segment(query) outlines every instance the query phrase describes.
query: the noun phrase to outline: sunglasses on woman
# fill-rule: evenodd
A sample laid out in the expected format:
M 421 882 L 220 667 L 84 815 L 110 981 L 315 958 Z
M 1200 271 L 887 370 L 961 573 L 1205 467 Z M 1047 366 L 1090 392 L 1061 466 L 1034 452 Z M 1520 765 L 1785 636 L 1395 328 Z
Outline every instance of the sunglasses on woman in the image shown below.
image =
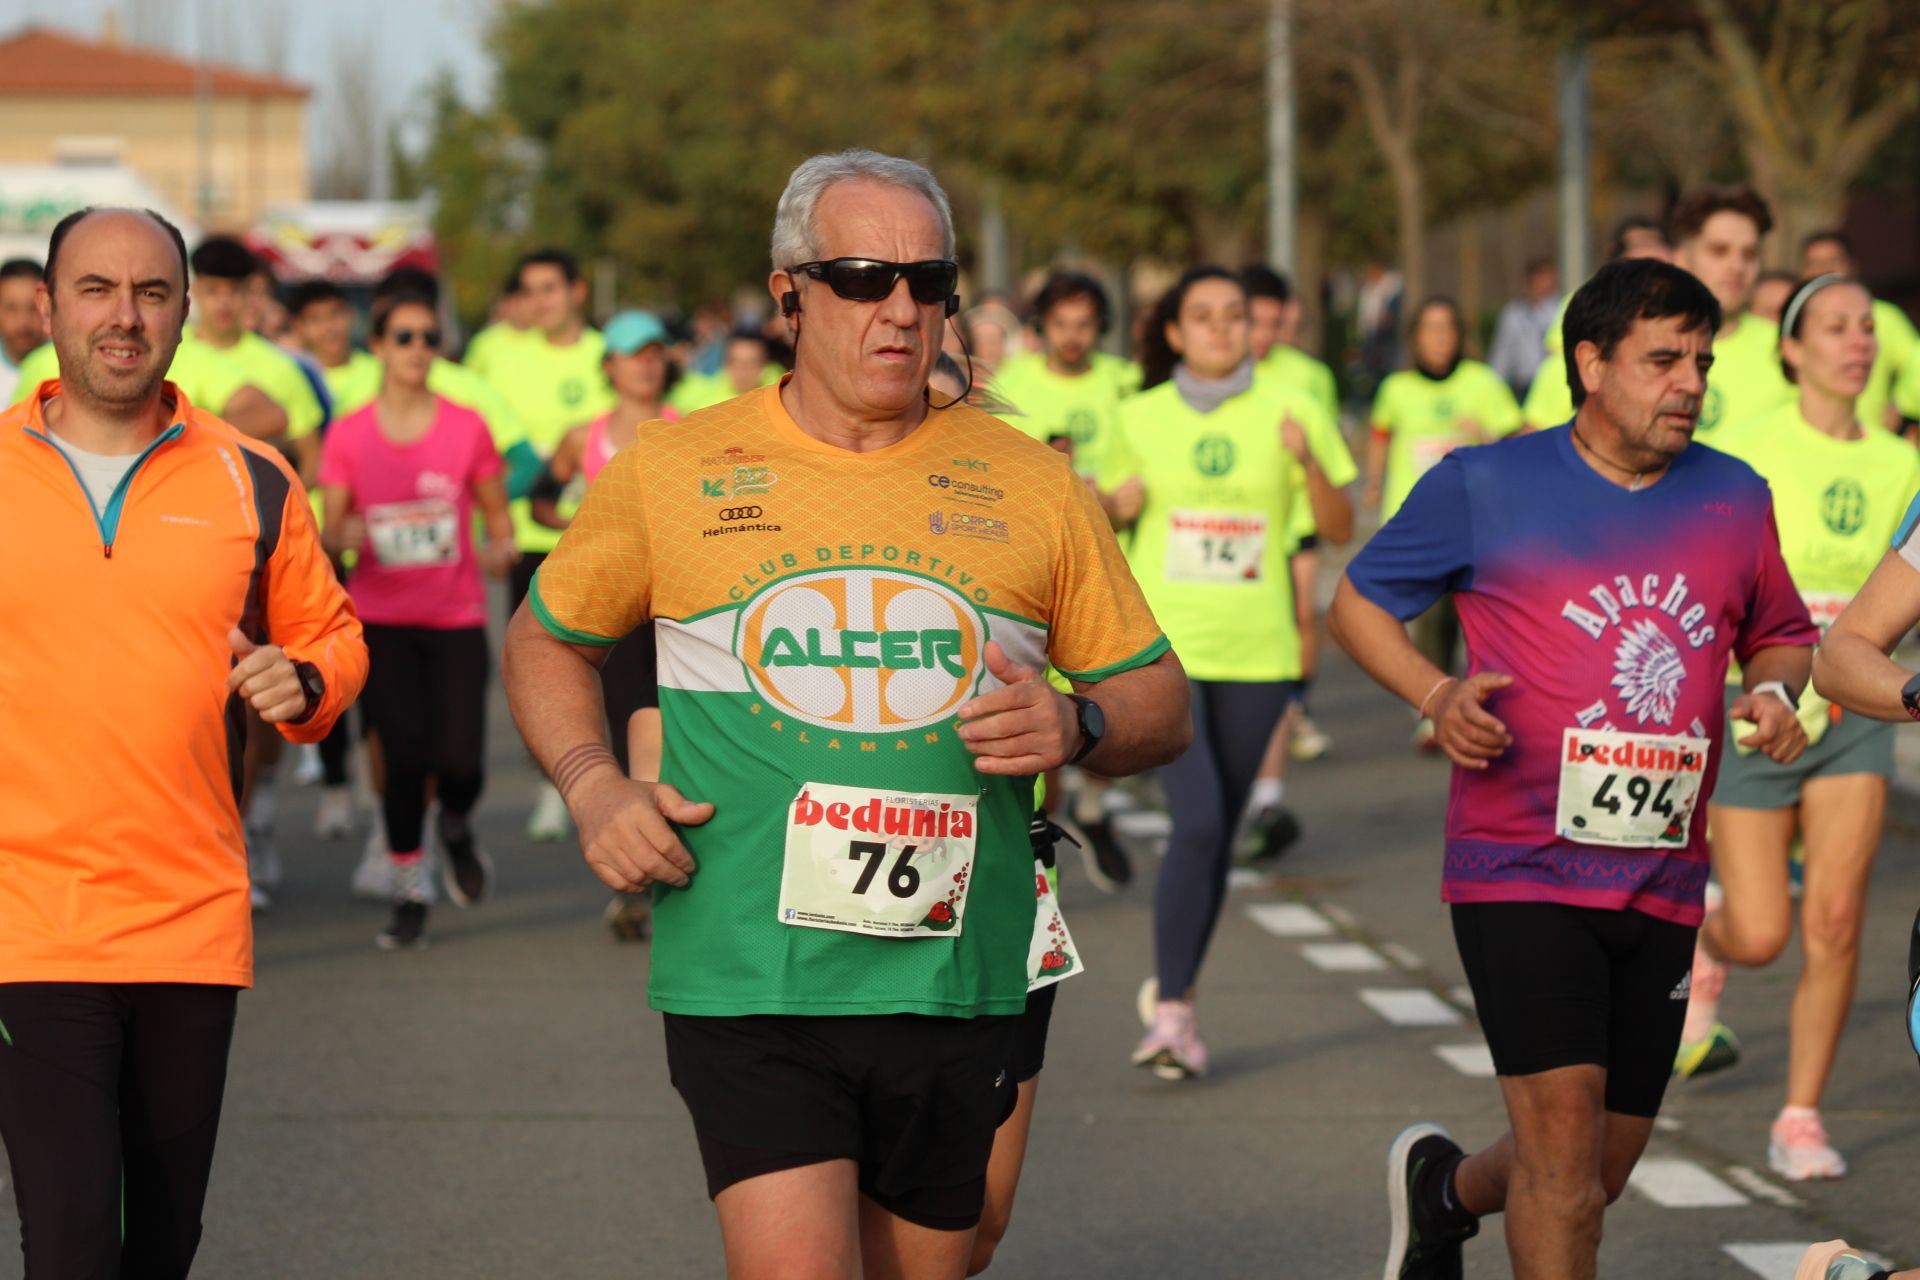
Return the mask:
M 816 280 L 824 280 L 835 294 L 844 299 L 863 302 L 877 302 L 890 295 L 897 281 L 904 275 L 914 302 L 926 305 L 943 303 L 953 294 L 957 285 L 959 263 L 945 258 L 901 263 L 857 257 L 840 257 L 803 263 L 787 268 L 792 273 L 803 273 Z
M 395 329 L 388 336 L 390 341 L 401 347 L 411 346 L 417 338 L 428 348 L 439 348 L 443 334 L 437 329 L 414 330 L 410 329 Z

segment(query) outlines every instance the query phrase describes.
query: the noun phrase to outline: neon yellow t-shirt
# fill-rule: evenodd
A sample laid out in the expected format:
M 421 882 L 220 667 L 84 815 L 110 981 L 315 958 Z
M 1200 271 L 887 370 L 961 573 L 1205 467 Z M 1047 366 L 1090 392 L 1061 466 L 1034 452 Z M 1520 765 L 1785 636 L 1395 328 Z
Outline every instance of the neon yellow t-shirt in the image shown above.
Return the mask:
M 203 359 L 211 363 L 225 362 L 240 386 L 252 385 L 280 407 L 288 419 L 286 438 L 296 440 L 317 431 L 326 414 L 305 373 L 293 358 L 266 339 L 252 332 L 244 332 L 231 347 L 220 348 L 198 337 L 190 324 L 183 331 L 183 338 L 172 367 L 177 370 Z
M 1889 402 L 1896 401 L 1896 380 L 1914 381 L 1913 359 L 1920 350 L 1920 336 L 1902 309 L 1891 302 L 1875 299 L 1871 304 L 1879 350 L 1866 387 L 1856 404 L 1856 414 L 1863 422 L 1876 427 L 1885 427 L 1884 411 Z
M 684 415 L 712 406 L 737 395 L 727 374 L 723 370 L 712 374 L 686 374 L 676 382 L 666 398 L 666 403 Z M 785 372 L 778 366 L 769 362 L 762 370 L 759 385 L 763 387 L 777 383 Z
M 1858 440 L 1839 440 L 1807 423 L 1797 401 L 1790 401 L 1768 413 L 1716 432 L 1710 446 L 1748 462 L 1771 486 L 1782 553 L 1795 584 L 1822 631 L 1878 565 L 1920 483 L 1920 452 L 1891 432 L 1868 428 Z
M 572 345 L 558 346 L 542 338 L 511 342 L 486 377 L 514 413 L 525 441 L 543 458 L 550 457 L 568 430 L 610 410 L 616 401 L 602 368 L 604 342 L 599 332 L 589 327 Z M 560 532 L 533 521 L 526 499 L 512 503 L 517 545 L 523 552 L 546 552 L 558 543 Z
M 355 412 L 376 398 L 383 384 L 384 372 L 380 361 L 368 352 L 353 350 L 344 364 L 323 368 L 323 375 L 333 398 L 335 421 Z
M 1073 442 L 1073 466 L 1082 476 L 1101 476 L 1115 428 L 1120 401 L 1138 384 L 1138 370 L 1127 361 L 1103 352 L 1092 352 L 1085 373 L 1069 376 L 1049 370 L 1044 353 L 1021 354 L 1005 361 L 995 373 L 988 393 L 1009 406 L 1008 423 L 1042 443 L 1063 435 Z
M 537 330 L 520 330 L 503 323 L 493 323 L 484 327 L 469 340 L 463 356 L 463 364 L 486 377 L 490 377 L 520 344 L 533 342 L 541 336 Z
M 1420 477 L 1455 447 L 1477 442 L 1468 425 L 1477 426 L 1486 440 L 1502 438 L 1520 428 L 1523 415 L 1508 386 L 1489 365 L 1463 358 L 1445 379 L 1434 379 L 1416 369 L 1397 371 L 1380 384 L 1371 415 L 1372 429 L 1389 435 L 1380 513 L 1383 524 L 1395 514 Z
M 1523 422 L 1535 431 L 1563 425 L 1573 418 L 1575 412 L 1566 372 L 1564 356 L 1564 319 L 1572 294 L 1562 297 L 1559 309 L 1545 336 L 1545 353 L 1530 382 L 1523 407 Z
M 1259 365 L 1260 371 L 1295 386 L 1313 396 L 1330 420 L 1337 423 L 1340 413 L 1336 380 L 1329 366 L 1299 349 L 1282 343 L 1276 343 Z
M 219 416 L 235 393 L 245 384 L 233 363 L 210 356 L 211 349 L 199 343 L 190 347 L 183 342 L 165 376 L 183 391 L 194 405 Z M 58 356 L 52 343 L 44 343 L 21 361 L 19 382 L 15 389 L 14 401 L 23 400 L 45 380 L 59 377 Z
M 1281 411 L 1271 390 L 1257 386 L 1203 415 L 1186 404 L 1171 381 L 1124 400 L 1103 483 L 1111 488 L 1136 475 L 1144 481 L 1145 500 L 1128 549 L 1128 559 L 1154 613 L 1191 677 L 1220 681 L 1275 681 L 1299 678 L 1301 665 L 1289 559 L 1294 504 L 1306 500 L 1298 485 L 1298 464 L 1281 444 Z
M 1255 367 L 1254 393 L 1271 398 L 1277 420 L 1291 416 L 1301 425 L 1309 451 L 1334 489 L 1345 488 L 1356 480 L 1360 472 L 1339 427 L 1337 409 L 1329 411 L 1321 394 L 1297 378 L 1275 373 L 1264 361 Z M 1305 469 L 1296 461 L 1292 463 L 1293 482 L 1298 496 L 1288 528 L 1294 546 L 1318 532 L 1308 495 Z
M 664 780 L 690 797 L 718 802 L 711 821 L 680 833 L 700 866 L 688 889 L 656 888 L 649 996 L 657 1009 L 694 1015 L 915 1013 L 965 1017 L 1023 1009 L 1035 910 L 1030 824 L 1034 781 L 982 775 L 954 730 L 954 709 L 995 685 L 985 669 L 985 644 L 995 640 L 1018 662 L 1093 683 L 1155 661 L 1167 648 L 1094 497 L 1058 456 L 967 405 L 936 413 L 895 445 L 863 454 L 837 449 L 802 433 L 770 386 L 674 423 L 651 423 L 597 475 L 571 527 L 539 571 L 529 598 L 532 615 L 556 637 L 606 647 L 651 620 L 659 646 Z M 971 871 L 953 871 L 945 849 L 920 842 L 921 859 L 881 847 L 906 805 L 928 813 L 936 802 L 973 812 Z M 918 918 L 929 887 L 936 904 L 921 921 L 960 926 L 918 936 L 880 936 L 805 925 L 826 913 L 881 912 L 898 900 Z M 928 475 L 962 476 L 952 457 L 985 461 L 993 484 L 963 499 L 948 489 L 930 518 Z M 849 872 L 793 910 L 781 907 L 788 873 L 804 881 L 830 867 Z M 885 851 L 885 871 L 857 880 L 852 872 Z
M 1732 426 L 1768 413 L 1795 398 L 1793 388 L 1784 375 L 1779 354 L 1777 328 L 1749 315 L 1743 315 L 1731 335 L 1722 330 L 1713 343 L 1713 364 L 1708 376 L 1697 433 L 1704 438 L 1721 427 Z

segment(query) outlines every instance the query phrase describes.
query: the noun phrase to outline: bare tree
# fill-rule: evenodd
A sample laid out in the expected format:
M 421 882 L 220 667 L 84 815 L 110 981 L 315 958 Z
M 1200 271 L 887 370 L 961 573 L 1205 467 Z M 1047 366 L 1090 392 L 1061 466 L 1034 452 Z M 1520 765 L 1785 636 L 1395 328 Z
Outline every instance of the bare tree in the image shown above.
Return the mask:
M 316 170 L 315 193 L 325 198 L 366 199 L 378 188 L 385 157 L 386 122 L 376 31 L 371 27 L 337 33 L 331 48 L 330 69 L 323 79 L 327 89 L 324 130 L 325 152 Z

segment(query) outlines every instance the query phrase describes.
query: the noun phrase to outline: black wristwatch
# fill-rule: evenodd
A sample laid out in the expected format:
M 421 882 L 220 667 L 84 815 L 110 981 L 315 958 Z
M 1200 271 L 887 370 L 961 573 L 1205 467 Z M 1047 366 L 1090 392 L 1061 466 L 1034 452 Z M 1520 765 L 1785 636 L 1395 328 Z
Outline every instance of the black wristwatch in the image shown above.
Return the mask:
M 1901 694 L 1901 701 L 1910 717 L 1916 720 L 1920 720 L 1920 675 L 1914 675 L 1903 687 Z
M 311 718 L 324 698 L 326 689 L 324 677 L 316 665 L 307 661 L 298 661 L 293 664 L 305 699 L 305 706 L 299 714 L 291 718 L 287 723 L 301 725 Z
M 1095 750 L 1103 740 L 1106 729 L 1104 714 L 1098 703 L 1082 695 L 1072 694 L 1068 697 L 1076 705 L 1078 726 L 1082 739 L 1080 747 L 1067 763 L 1077 764 Z

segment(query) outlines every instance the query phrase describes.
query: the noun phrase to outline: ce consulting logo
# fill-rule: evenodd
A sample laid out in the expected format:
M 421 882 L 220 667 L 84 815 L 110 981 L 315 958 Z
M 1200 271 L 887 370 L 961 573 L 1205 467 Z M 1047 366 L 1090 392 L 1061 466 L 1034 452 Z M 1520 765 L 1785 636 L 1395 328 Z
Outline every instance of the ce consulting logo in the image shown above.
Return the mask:
M 771 583 L 746 602 L 736 629 L 733 647 L 756 691 L 780 711 L 818 726 L 856 733 L 877 734 L 922 728 L 948 718 L 978 688 L 987 633 L 985 618 L 970 601 L 934 578 L 900 570 L 836 568 L 790 577 Z

